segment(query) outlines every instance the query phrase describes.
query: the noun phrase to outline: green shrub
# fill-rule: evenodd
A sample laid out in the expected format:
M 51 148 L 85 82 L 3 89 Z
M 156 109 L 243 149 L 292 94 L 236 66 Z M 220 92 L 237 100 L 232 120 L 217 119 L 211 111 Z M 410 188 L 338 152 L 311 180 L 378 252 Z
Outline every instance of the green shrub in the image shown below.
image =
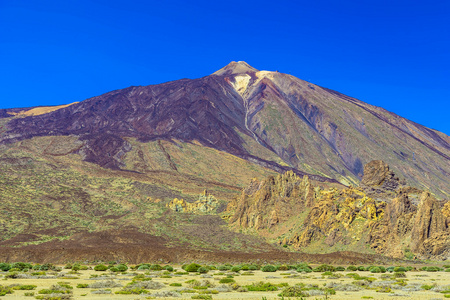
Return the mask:
M 178 287 L 183 285 L 180 283 L 171 283 L 170 286 L 177 286 Z
M 25 269 L 32 269 L 33 266 L 31 264 L 22 262 L 16 262 L 12 264 L 11 265 L 11 269 L 15 268 L 16 269 L 20 271 L 23 271 Z
M 197 272 L 198 270 L 201 266 L 201 265 L 194 263 L 190 263 L 192 264 L 186 265 L 183 269 L 187 272 Z
M 219 283 L 226 284 L 231 283 L 235 283 L 235 280 L 231 278 L 224 278 L 220 279 Z
M 347 271 L 356 271 L 359 269 L 355 266 L 352 265 L 347 267 Z
M 76 285 L 78 286 L 75 287 L 80 288 L 88 288 L 89 284 L 80 284 L 82 283 Z
M 5 272 L 10 270 L 11 269 L 11 265 L 7 263 L 0 263 L 0 269 L 1 271 L 5 271 Z
M 116 291 L 115 294 L 146 294 L 150 292 L 148 290 L 137 287 L 133 287 L 135 288 L 126 288 L 119 291 Z
M 302 292 L 302 288 L 298 286 L 291 286 L 293 287 L 288 287 L 283 289 L 283 291 L 279 294 L 277 295 L 280 297 L 308 297 L 309 295 L 303 291 Z
M 335 267 L 330 265 L 322 264 L 324 265 L 321 265 L 313 269 L 314 272 L 324 272 L 329 271 L 333 272 L 335 271 Z
M 396 278 L 406 278 L 406 276 L 405 272 L 394 272 L 393 277 Z
M 335 271 L 345 271 L 345 268 L 341 266 L 339 266 L 335 268 Z
M 223 265 L 222 265 L 217 268 L 221 271 L 224 271 L 231 270 L 232 266 L 227 264 Z
M 166 270 L 172 272 L 174 271 L 174 268 L 172 266 L 168 265 L 167 265 L 163 268 Z
M 360 266 L 356 269 L 358 269 L 358 271 L 366 271 L 366 267 L 362 266 Z
M 289 270 L 289 267 L 286 265 L 280 265 L 282 266 L 277 266 L 277 270 L 284 271 Z
M 372 273 L 381 273 L 381 269 L 378 267 L 372 267 L 369 271 Z
M 14 292 L 12 288 L 4 286 L 2 286 L 0 284 L 0 296 L 5 296 L 7 294 L 12 294 Z
M 450 268 L 446 268 L 448 269 L 445 269 L 445 272 L 450 272 Z
M 396 267 L 392 270 L 395 272 L 407 272 L 407 269 L 404 267 Z
M 433 288 L 435 286 L 433 285 L 422 285 L 421 288 L 425 290 L 429 290 Z
M 205 267 L 199 267 L 197 271 L 199 273 L 203 273 L 201 274 L 208 273 L 209 269 Z
M 391 267 L 386 268 L 386 271 L 392 273 L 394 271 L 395 267 L 391 266 Z
M 149 269 L 155 271 L 159 271 L 163 270 L 163 267 L 158 264 L 154 264 L 150 266 Z
M 276 272 L 277 270 L 278 269 L 274 266 L 272 265 L 266 265 L 262 267 L 261 270 L 261 271 L 266 272 Z
M 259 281 L 261 282 L 255 283 L 254 283 L 251 285 L 247 285 L 246 287 L 248 291 L 277 291 L 278 289 L 278 287 L 277 286 L 272 284 L 273 283 Z
M 128 270 L 128 267 L 124 264 L 120 264 L 116 266 L 116 267 L 119 273 L 120 272 L 124 272 Z
M 211 300 L 213 299 L 211 295 L 200 294 L 202 295 L 197 295 L 191 296 L 191 299 L 196 299 Z
M 232 272 L 238 272 L 242 269 L 238 266 L 233 266 L 231 269 Z
M 33 290 L 38 286 L 34 285 L 19 285 L 11 287 L 15 290 Z
M 96 271 L 105 271 L 109 268 L 105 265 L 101 264 L 97 265 L 94 267 L 95 272 Z

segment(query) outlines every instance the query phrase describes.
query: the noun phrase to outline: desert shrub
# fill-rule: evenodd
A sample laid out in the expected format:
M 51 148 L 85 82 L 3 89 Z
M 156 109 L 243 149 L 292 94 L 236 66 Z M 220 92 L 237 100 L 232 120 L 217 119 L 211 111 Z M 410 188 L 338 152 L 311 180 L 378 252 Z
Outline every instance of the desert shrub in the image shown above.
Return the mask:
M 80 288 L 88 288 L 89 284 L 80 284 L 82 283 L 76 285 L 78 286 L 75 287 Z
M 160 289 L 164 287 L 165 285 L 162 283 L 154 281 L 138 281 L 136 282 L 132 282 L 125 287 L 125 289 Z
M 88 285 L 89 288 L 99 289 L 110 288 L 118 287 L 122 287 L 122 285 L 118 283 L 113 280 L 108 280 L 104 281 L 98 281 Z
M 278 269 L 274 266 L 272 265 L 266 265 L 262 267 L 261 270 L 261 271 L 266 272 L 276 272 L 277 270 Z
M 388 268 L 387 266 L 386 271 L 391 273 L 392 272 L 393 272 L 395 267 L 391 266 L 389 267 Z
M 174 268 L 172 266 L 168 265 L 167 265 L 163 268 L 166 270 L 170 272 L 173 272 L 174 270 Z
M 433 285 L 422 285 L 421 288 L 425 290 L 429 290 L 433 288 L 435 286 Z
M 233 266 L 231 269 L 232 272 L 238 272 L 242 269 L 238 266 Z
M 396 272 L 407 272 L 407 269 L 404 267 L 394 267 L 393 271 Z
M 144 263 L 143 264 L 139 264 L 135 266 L 135 270 L 149 270 L 150 268 L 150 264 Z
M 149 296 L 157 298 L 160 297 L 166 298 L 168 297 L 172 298 L 176 298 L 181 296 L 182 295 L 178 293 L 173 291 L 163 291 L 159 292 L 153 293 Z
M 16 262 L 12 264 L 11 265 L 11 269 L 16 269 L 20 271 L 23 271 L 25 269 L 31 269 L 33 266 L 31 264 L 22 262 Z
M 163 270 L 163 267 L 158 264 L 152 264 L 154 265 L 150 265 L 149 269 L 155 271 L 159 271 Z
M 10 269 L 10 273 L 9 273 L 5 275 L 5 279 L 15 279 L 19 277 L 19 273 L 17 272 L 11 272 L 11 271 Z
M 369 271 L 372 273 L 381 273 L 381 269 L 378 267 L 372 267 Z
M 211 300 L 213 299 L 211 295 L 207 295 L 201 294 L 203 295 L 197 295 L 191 296 L 191 299 L 196 299 Z
M 393 277 L 396 278 L 406 278 L 406 276 L 405 272 L 394 272 Z
M 182 286 L 182 284 L 180 283 L 171 283 L 170 286 Z
M 330 265 L 322 264 L 324 265 L 321 265 L 312 269 L 314 270 L 312 271 L 317 272 L 324 272 L 329 271 L 333 272 L 335 271 L 335 267 Z
M 425 271 L 430 272 L 435 272 L 442 271 L 442 269 L 438 267 L 434 266 L 429 266 L 431 267 L 426 267 Z
M 308 273 L 312 272 L 312 269 L 308 268 L 299 268 L 298 267 L 297 272 L 301 273 L 302 272 L 304 272 Z
M 231 278 L 224 278 L 220 279 L 219 283 L 225 284 L 234 283 L 235 283 L 235 280 Z
M 96 271 L 105 271 L 109 268 L 105 265 L 101 264 L 97 265 L 94 267 L 95 272 Z
M 278 287 L 272 283 L 260 281 L 261 282 L 250 284 L 252 285 L 247 285 L 246 287 L 248 291 L 277 291 L 278 289 Z
M 360 266 L 356 269 L 359 271 L 366 271 L 366 267 L 362 266 Z
M 307 297 L 310 295 L 308 294 L 302 290 L 302 288 L 298 286 L 291 286 L 293 287 L 288 287 L 284 288 L 280 294 L 277 295 L 280 297 Z
M 0 285 L 0 296 L 5 296 L 7 294 L 12 294 L 14 292 L 12 288 Z
M 259 270 L 260 269 L 259 266 L 252 264 L 248 266 L 248 270 Z
M 345 268 L 341 266 L 339 266 L 335 268 L 335 271 L 345 271 Z
M 241 269 L 239 270 L 248 271 L 249 269 L 249 265 L 245 264 L 244 264 L 237 266 Z
M 120 264 L 116 266 L 116 267 L 119 273 L 120 272 L 124 272 L 128 270 L 128 267 L 124 264 Z
M 7 263 L 0 263 L 0 269 L 1 271 L 5 271 L 5 272 L 10 270 L 11 269 L 11 265 Z
M 198 270 L 198 269 L 202 266 L 196 263 L 192 263 L 188 265 L 186 265 L 183 269 L 187 272 L 197 272 Z
M 33 290 L 38 286 L 34 285 L 19 285 L 11 287 L 15 290 Z
M 209 270 L 208 268 L 204 267 L 199 267 L 197 271 L 199 273 L 204 274 L 208 272 Z
M 138 288 L 126 288 L 128 289 L 123 289 L 115 292 L 115 294 L 146 294 L 150 291 L 144 289 Z
M 281 271 L 284 271 L 289 270 L 288 266 L 286 265 L 280 265 L 282 266 L 278 266 L 277 269 Z
M 221 271 L 224 271 L 231 270 L 232 266 L 227 264 L 223 265 L 221 265 L 217 268 Z
M 355 266 L 352 265 L 347 267 L 347 271 L 356 271 L 359 269 Z
M 24 296 L 33 296 L 36 294 L 33 292 L 26 292 L 25 291 Z

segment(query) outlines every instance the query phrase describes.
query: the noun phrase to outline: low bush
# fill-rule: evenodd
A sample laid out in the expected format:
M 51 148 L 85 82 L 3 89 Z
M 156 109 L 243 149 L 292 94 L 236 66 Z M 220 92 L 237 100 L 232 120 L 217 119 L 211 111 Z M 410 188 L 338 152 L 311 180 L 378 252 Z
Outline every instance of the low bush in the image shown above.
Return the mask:
M 264 282 L 260 281 L 260 282 L 245 286 L 246 287 L 248 291 L 277 291 L 278 289 L 278 287 L 277 286 L 273 284 L 268 282 Z
M 0 269 L 1 271 L 5 271 L 5 272 L 10 270 L 11 269 L 11 265 L 7 263 L 0 263 Z
M 197 271 L 199 273 L 203 274 L 208 273 L 209 269 L 205 267 L 199 267 Z
M 38 286 L 34 285 L 19 285 L 11 287 L 15 290 L 33 290 Z
M 276 272 L 277 270 L 278 269 L 274 266 L 272 265 L 266 265 L 262 267 L 261 270 L 261 271 L 266 272 Z
M 96 271 L 105 271 L 109 268 L 105 265 L 101 264 L 97 265 L 94 267 L 95 272 Z
M 191 264 L 184 266 L 183 270 L 184 269 L 187 272 L 198 272 L 198 269 L 202 266 L 200 265 L 195 263 L 191 263 Z
M 298 286 L 293 286 L 291 287 L 284 288 L 280 294 L 277 295 L 280 297 L 307 297 L 310 295 L 308 294 L 302 290 L 302 288 Z
M 223 278 L 221 279 L 220 279 L 219 283 L 226 284 L 235 283 L 235 280 L 231 278 Z

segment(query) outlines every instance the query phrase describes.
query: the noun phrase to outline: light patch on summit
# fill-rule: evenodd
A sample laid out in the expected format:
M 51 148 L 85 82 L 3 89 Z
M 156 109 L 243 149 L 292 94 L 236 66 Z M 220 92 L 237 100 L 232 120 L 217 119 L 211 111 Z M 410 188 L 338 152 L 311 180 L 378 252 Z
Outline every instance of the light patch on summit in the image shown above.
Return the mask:
M 252 77 L 247 74 L 243 75 L 236 76 L 234 79 L 234 82 L 231 82 L 232 85 L 235 90 L 242 96 L 243 96 L 249 84 L 251 78 Z

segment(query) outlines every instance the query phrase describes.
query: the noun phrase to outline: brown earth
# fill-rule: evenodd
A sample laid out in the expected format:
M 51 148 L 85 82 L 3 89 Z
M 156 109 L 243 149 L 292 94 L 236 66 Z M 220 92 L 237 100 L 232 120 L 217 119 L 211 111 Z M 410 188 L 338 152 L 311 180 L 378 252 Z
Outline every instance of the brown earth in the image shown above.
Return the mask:
M 19 248 L 13 248 L 4 246 L 0 247 L 0 261 L 10 262 L 19 261 L 26 261 L 38 263 L 54 263 L 63 264 L 69 262 L 96 262 L 101 261 L 106 262 L 115 260 L 121 262 L 135 263 L 152 262 L 156 261 L 168 263 L 203 262 L 219 262 L 223 263 L 252 262 L 266 263 L 283 262 L 302 262 L 336 264 L 356 264 L 385 263 L 393 261 L 383 256 L 348 252 L 342 252 L 327 254 L 309 254 L 283 251 L 268 247 L 266 252 L 253 253 L 230 251 L 206 251 L 190 249 L 185 247 L 168 247 L 164 245 L 167 241 L 163 238 L 137 232 L 133 230 L 118 230 L 116 231 L 78 234 L 69 240 L 45 243 L 38 245 L 31 245 Z

